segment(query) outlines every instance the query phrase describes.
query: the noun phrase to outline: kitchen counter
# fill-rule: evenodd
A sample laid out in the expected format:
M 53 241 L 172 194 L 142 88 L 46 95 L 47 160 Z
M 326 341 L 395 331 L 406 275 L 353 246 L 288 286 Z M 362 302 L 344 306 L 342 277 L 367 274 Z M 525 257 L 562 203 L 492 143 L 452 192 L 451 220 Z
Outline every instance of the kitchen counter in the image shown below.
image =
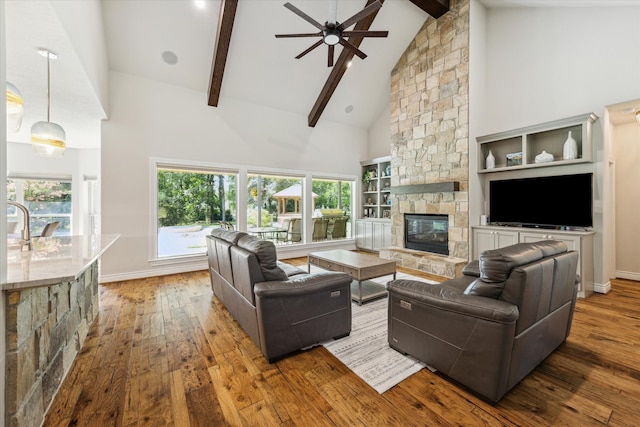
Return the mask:
M 118 239 L 119 235 L 97 235 L 33 238 L 33 251 L 21 251 L 17 249 L 9 249 L 7 255 L 7 282 L 0 285 L 1 290 L 6 291 L 54 285 L 62 282 L 73 281 L 93 263 Z
M 5 375 L 5 403 L 6 419 L 17 425 L 37 426 L 42 424 L 45 412 L 86 339 L 90 328 L 99 314 L 99 290 L 98 277 L 100 256 L 118 239 L 119 235 L 90 235 L 80 236 L 32 238 L 33 250 L 20 252 L 17 239 L 9 239 L 7 255 L 7 282 L 0 285 L 5 298 L 6 309 L 4 313 L 5 353 L 6 366 Z

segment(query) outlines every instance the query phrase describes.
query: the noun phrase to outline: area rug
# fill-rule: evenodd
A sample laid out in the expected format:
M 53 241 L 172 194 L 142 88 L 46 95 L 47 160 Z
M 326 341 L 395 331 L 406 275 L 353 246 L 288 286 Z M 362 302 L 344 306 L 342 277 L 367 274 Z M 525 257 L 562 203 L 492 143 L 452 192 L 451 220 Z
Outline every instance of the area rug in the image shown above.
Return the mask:
M 350 335 L 341 339 L 322 342 L 323 346 L 351 370 L 379 393 L 383 393 L 397 384 L 425 367 L 433 370 L 424 364 L 409 356 L 405 356 L 389 347 L 387 339 L 387 297 L 363 304 L 362 307 L 352 302 L 352 330 Z M 410 279 L 422 281 L 431 284 L 436 284 L 436 282 L 402 273 L 397 273 L 396 279 Z M 392 275 L 372 280 L 383 285 L 392 279 Z

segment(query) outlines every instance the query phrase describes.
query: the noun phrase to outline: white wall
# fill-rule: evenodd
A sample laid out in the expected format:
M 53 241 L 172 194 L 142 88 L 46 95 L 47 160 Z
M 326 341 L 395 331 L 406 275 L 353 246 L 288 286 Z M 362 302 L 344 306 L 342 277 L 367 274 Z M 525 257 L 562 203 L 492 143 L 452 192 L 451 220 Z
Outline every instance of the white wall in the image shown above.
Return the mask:
M 481 130 L 487 121 L 487 115 L 484 105 L 486 101 L 486 18 L 486 8 L 475 0 L 471 0 L 470 5 L 470 22 L 469 71 L 469 194 L 469 222 L 471 226 L 480 224 L 480 215 L 486 214 L 484 207 L 484 196 L 480 178 L 477 173 L 477 162 L 478 148 L 474 137 L 481 134 Z M 472 245 L 469 241 L 469 259 L 472 259 Z
M 151 251 L 150 166 L 150 158 L 159 158 L 244 166 L 254 169 L 262 167 L 285 169 L 298 172 L 312 171 L 359 176 L 360 167 L 359 162 L 367 154 L 366 131 L 321 120 L 315 128 L 308 127 L 306 116 L 294 114 L 223 98 L 218 108 L 208 107 L 206 94 L 113 71 L 110 76 L 110 120 L 103 123 L 102 134 L 102 234 L 118 233 L 122 236 L 103 257 L 101 275 L 128 275 L 135 277 L 157 274 L 149 260 Z
M 546 122 L 593 111 L 602 118 L 607 105 L 640 97 L 640 51 L 635 43 L 640 39 L 640 7 L 608 7 L 552 8 L 492 8 L 486 10 L 486 97 L 472 108 L 484 108 L 486 112 L 484 121 L 473 128 L 472 142 L 478 136 Z M 605 251 L 614 236 L 602 234 L 603 226 L 612 212 L 603 202 L 606 198 L 602 193 L 604 178 L 608 173 L 609 148 L 604 135 L 604 124 L 602 119 L 594 125 L 594 164 L 579 167 L 576 171 L 593 171 L 596 175 L 596 181 L 594 213 L 596 236 L 594 272 L 596 285 L 606 285 L 611 265 L 605 265 L 605 260 L 612 259 Z M 474 159 L 471 159 L 471 174 L 475 171 Z
M 549 8 L 507 8 L 487 9 L 487 101 L 484 105 L 487 111 L 483 133 L 492 133 L 594 111 L 601 117 L 604 106 L 633 98 L 640 90 L 640 51 L 637 46 L 640 35 L 640 7 Z
M 390 104 L 387 104 L 374 123 L 369 129 L 368 134 L 368 153 L 365 159 L 372 159 L 389 156 L 391 153 L 391 135 L 390 112 Z
M 613 127 L 612 131 L 613 137 L 612 149 L 615 161 L 615 224 L 616 248 L 615 252 L 616 276 L 640 281 L 640 227 L 638 223 L 638 212 L 640 212 L 640 169 L 638 165 L 640 161 L 640 126 L 633 122 Z
M 107 51 L 102 18 L 101 0 L 85 0 L 81 2 L 75 1 L 52 1 L 51 5 L 54 9 L 82 64 L 89 80 L 94 89 L 97 99 L 107 115 L 109 102 L 108 95 L 108 67 Z

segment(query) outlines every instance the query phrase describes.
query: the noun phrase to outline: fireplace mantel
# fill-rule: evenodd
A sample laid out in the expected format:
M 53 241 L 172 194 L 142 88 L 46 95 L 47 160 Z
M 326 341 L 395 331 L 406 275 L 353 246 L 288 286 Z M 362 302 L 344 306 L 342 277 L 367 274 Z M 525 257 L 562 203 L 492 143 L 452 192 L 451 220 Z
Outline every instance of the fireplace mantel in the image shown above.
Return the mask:
M 455 181 L 451 181 L 449 182 L 443 182 L 422 184 L 410 185 L 392 186 L 391 190 L 391 194 L 399 195 L 400 194 L 420 194 L 431 193 L 452 192 L 459 191 L 459 182 Z

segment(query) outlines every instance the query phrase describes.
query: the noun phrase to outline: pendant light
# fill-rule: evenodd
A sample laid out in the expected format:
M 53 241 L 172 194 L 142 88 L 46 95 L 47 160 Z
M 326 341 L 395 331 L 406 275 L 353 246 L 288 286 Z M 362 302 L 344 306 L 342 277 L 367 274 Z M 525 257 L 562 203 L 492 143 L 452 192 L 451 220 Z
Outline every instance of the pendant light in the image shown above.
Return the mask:
M 22 122 L 24 109 L 23 108 L 23 99 L 21 94 L 15 86 L 9 82 L 6 82 L 6 101 L 7 123 L 7 130 L 11 132 L 19 132 Z
M 50 121 L 50 59 L 57 59 L 57 55 L 45 49 L 40 49 L 39 53 L 47 58 L 47 121 L 40 121 L 33 124 L 31 131 L 32 147 L 37 155 L 45 157 L 62 157 L 65 149 L 66 135 L 64 129 L 59 125 Z

